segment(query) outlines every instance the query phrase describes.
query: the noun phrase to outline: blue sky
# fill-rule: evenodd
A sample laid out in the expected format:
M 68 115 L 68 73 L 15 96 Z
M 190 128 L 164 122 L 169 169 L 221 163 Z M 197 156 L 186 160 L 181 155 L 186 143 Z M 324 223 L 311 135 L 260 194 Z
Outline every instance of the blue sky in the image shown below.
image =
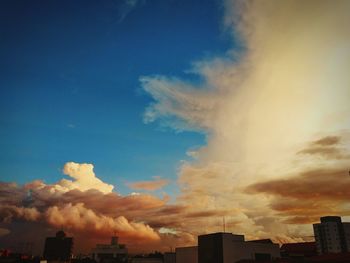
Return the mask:
M 89 1 L 0 1 L 0 31 L 1 35 L 0 50 L 1 71 L 0 120 L 0 168 L 1 180 L 23 183 L 39 178 L 51 183 L 61 179 L 63 164 L 69 161 L 94 163 L 96 175 L 103 180 L 115 185 L 118 191 L 125 193 L 130 191 L 124 185 L 126 181 L 150 180 L 154 175 L 176 180 L 176 171 L 180 161 L 189 158 L 185 155 L 187 150 L 205 144 L 205 135 L 194 132 L 184 132 L 178 133 L 163 127 L 158 123 L 144 124 L 143 112 L 153 99 L 143 91 L 139 81 L 140 76 L 159 74 L 182 77 L 196 81 L 196 76 L 184 72 L 191 67 L 191 63 L 204 57 L 223 55 L 232 44 L 230 39 L 223 31 L 222 21 L 223 9 L 219 1 L 158 0 L 154 1 L 139 1 L 131 8 L 127 8 L 127 1 Z

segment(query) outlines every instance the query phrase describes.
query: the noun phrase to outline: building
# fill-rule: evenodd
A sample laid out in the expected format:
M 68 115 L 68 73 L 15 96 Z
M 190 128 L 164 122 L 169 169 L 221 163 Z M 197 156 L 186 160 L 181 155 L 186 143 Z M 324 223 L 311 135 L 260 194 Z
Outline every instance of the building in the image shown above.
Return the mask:
M 44 251 L 43 257 L 49 262 L 55 261 L 62 262 L 70 262 L 70 261 L 72 257 L 73 241 L 73 237 L 66 237 L 66 234 L 62 231 L 58 231 L 55 237 L 47 237 L 45 242 Z
M 326 216 L 320 218 L 321 223 L 313 224 L 315 238 L 317 249 L 318 254 L 339 253 L 350 252 L 350 223 L 342 223 L 341 217 L 335 216 Z
M 189 247 L 179 247 L 175 249 L 176 259 L 176 263 L 198 263 L 198 247 L 196 246 L 193 246 Z
M 343 223 L 344 234 L 347 248 L 347 252 L 350 252 L 350 222 L 343 222 L 342 225 Z
M 244 260 L 268 261 L 280 258 L 280 254 L 279 245 L 274 243 L 269 239 L 245 241 L 244 235 L 236 235 L 229 233 L 224 233 L 221 232 L 198 236 L 198 247 L 188 247 L 176 248 L 176 263 L 233 263 Z
M 205 235 L 198 236 L 198 263 L 232 263 L 237 262 L 240 260 L 247 260 L 268 261 L 280 258 L 279 244 L 274 244 L 270 239 L 247 241 L 246 242 L 243 235 L 236 235 L 229 233 L 223 233 L 221 232 Z
M 312 257 L 317 255 L 316 243 L 314 242 L 301 242 L 299 243 L 286 243 L 281 246 L 280 250 L 282 258 L 293 259 L 298 259 L 302 260 L 306 258 Z
M 128 251 L 125 245 L 123 244 L 118 244 L 118 237 L 114 235 L 111 239 L 111 243 L 109 244 L 97 244 L 95 248 L 92 251 L 92 258 L 98 262 L 101 263 L 112 263 L 127 262 L 127 259 Z
M 176 254 L 173 252 L 165 252 L 164 255 L 164 263 L 176 263 Z
M 138 258 L 136 257 L 131 259 L 131 263 L 163 263 L 163 259 L 161 258 Z

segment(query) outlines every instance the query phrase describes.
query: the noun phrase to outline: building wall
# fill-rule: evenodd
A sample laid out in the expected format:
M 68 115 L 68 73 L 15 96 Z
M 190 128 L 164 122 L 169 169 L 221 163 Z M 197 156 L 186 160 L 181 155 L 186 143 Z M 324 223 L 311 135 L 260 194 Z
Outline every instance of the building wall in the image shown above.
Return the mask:
M 350 223 L 346 222 L 347 223 L 343 223 L 344 232 L 346 244 L 347 250 L 347 252 L 350 252 Z
M 318 254 L 339 253 L 349 251 L 348 246 L 350 236 L 349 233 L 350 231 L 347 225 L 350 223 L 342 223 L 340 217 L 325 217 L 321 219 L 321 223 L 315 224 L 313 225 L 315 238 Z
M 210 263 L 214 262 L 219 263 L 223 263 L 223 252 L 222 254 L 223 248 L 223 234 L 221 233 L 215 233 L 211 234 L 198 236 L 198 261 L 201 263 Z
M 233 263 L 238 261 L 242 259 L 247 259 L 256 260 L 257 256 L 264 257 L 268 259 L 280 258 L 279 244 L 264 243 L 250 242 L 246 242 L 243 235 L 234 235 L 230 233 L 213 233 L 215 234 L 203 235 L 198 237 L 198 263 Z
M 196 246 L 192 246 L 194 247 L 184 247 L 176 248 L 175 252 L 176 254 L 176 263 L 198 263 L 198 247 Z
M 257 254 L 269 256 L 269 259 L 273 259 L 280 258 L 280 250 L 278 244 L 270 244 L 250 242 L 234 241 L 229 242 L 227 240 L 224 244 L 224 248 L 223 252 L 224 256 L 224 263 L 232 263 L 244 259 L 256 260 Z
M 134 258 L 130 261 L 133 263 L 163 263 L 163 260 L 159 258 Z
M 164 263 L 176 263 L 176 253 L 170 252 L 165 252 L 164 255 Z

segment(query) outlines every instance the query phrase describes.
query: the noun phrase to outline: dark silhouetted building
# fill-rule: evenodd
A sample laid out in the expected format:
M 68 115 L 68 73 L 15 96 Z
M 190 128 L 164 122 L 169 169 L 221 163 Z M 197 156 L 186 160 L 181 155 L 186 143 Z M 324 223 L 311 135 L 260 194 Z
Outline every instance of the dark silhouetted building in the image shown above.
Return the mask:
M 281 254 L 282 258 L 298 259 L 303 260 L 310 257 L 317 256 L 316 242 L 301 242 L 299 243 L 287 243 L 282 245 L 280 249 Z
M 176 263 L 198 263 L 198 247 L 196 246 L 193 246 L 189 247 L 179 247 L 175 249 L 176 259 Z
M 313 224 L 315 239 L 317 247 L 318 254 L 339 253 L 350 252 L 350 223 L 344 223 L 341 221 L 341 217 L 335 216 L 326 216 L 321 218 L 321 223 Z
M 92 251 L 92 255 L 93 259 L 100 263 L 112 263 L 123 262 L 127 262 L 127 259 L 128 251 L 125 245 L 123 244 L 119 244 L 118 241 L 118 237 L 114 235 L 111 239 L 111 243 L 109 244 L 97 244 L 95 248 Z
M 249 241 L 245 241 L 244 235 L 236 235 L 229 233 L 220 233 L 222 232 L 198 236 L 198 263 L 233 263 L 243 259 L 262 261 L 268 261 L 280 258 L 280 254 L 279 245 L 274 243 L 269 239 Z
M 176 254 L 173 252 L 165 252 L 164 255 L 164 263 L 176 263 Z
M 43 258 L 49 261 L 53 261 L 68 262 L 71 260 L 72 256 L 73 242 L 73 238 L 71 237 L 66 237 L 66 234 L 62 231 L 58 231 L 55 237 L 47 237 L 45 242 L 44 253 Z

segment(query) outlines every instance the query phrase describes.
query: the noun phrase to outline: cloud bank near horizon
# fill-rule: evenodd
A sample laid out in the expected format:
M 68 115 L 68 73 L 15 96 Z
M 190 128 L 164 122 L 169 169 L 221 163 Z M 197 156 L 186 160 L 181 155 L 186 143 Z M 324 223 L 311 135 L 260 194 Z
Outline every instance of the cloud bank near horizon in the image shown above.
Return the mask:
M 132 194 L 124 196 L 112 190 L 113 186 L 102 181 L 95 175 L 92 164 L 68 162 L 64 165 L 62 173 L 71 176 L 73 180 L 62 179 L 52 184 L 47 184 L 42 181 L 38 180 L 22 185 L 11 183 L 0 182 L 0 234 L 5 245 L 15 244 L 19 229 L 27 233 L 28 240 L 39 239 L 38 244 L 48 235 L 58 229 L 62 228 L 79 241 L 77 242 L 79 251 L 88 251 L 98 242 L 107 242 L 111 235 L 116 234 L 120 237 L 122 242 L 127 243 L 131 251 L 140 251 L 140 247 L 151 250 L 155 248 L 163 250 L 168 250 L 169 246 L 192 245 L 196 241 L 192 233 L 181 230 L 181 226 L 184 222 L 179 220 L 180 214 L 191 220 L 195 221 L 199 218 L 205 219 L 209 211 L 203 211 L 194 215 L 187 206 L 179 206 L 172 204 L 168 204 L 169 197 L 165 195 L 161 198 L 145 193 Z M 161 187 L 168 182 L 156 176 L 154 181 L 140 182 L 135 182 L 137 188 L 152 191 Z M 32 233 L 33 228 L 37 234 Z

